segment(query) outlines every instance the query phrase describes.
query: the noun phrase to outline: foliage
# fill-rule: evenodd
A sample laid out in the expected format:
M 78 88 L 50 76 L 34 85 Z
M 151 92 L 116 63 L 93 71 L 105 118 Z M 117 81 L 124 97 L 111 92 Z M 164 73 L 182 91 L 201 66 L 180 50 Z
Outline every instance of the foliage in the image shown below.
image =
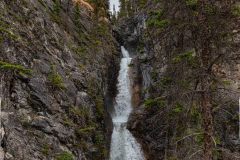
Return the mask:
M 104 137 L 103 133 L 99 132 L 97 132 L 95 136 L 95 143 L 98 145 L 100 145 L 104 143 Z
M 56 156 L 56 160 L 74 160 L 74 155 L 73 157 L 72 153 L 65 151 Z
M 87 51 L 86 47 L 83 46 L 80 46 L 72 48 L 74 52 L 82 58 L 86 58 L 86 51 Z
M 50 151 L 50 147 L 49 144 L 44 144 L 41 152 L 46 156 L 48 156 Z
M 63 120 L 63 124 L 69 127 L 73 127 L 75 125 L 71 119 L 70 119 L 65 115 L 64 114 Z
M 170 77 L 162 77 L 159 83 L 159 86 L 163 88 L 165 88 L 169 86 L 173 81 L 174 80 Z
M 179 103 L 178 103 L 174 106 L 173 111 L 175 113 L 180 113 L 184 110 L 183 105 L 182 105 Z
M 195 7 L 198 3 L 198 0 L 186 0 L 186 4 L 191 7 Z
M 197 63 L 196 54 L 194 50 L 190 50 L 190 51 L 185 52 L 174 57 L 173 59 L 173 63 L 187 62 L 187 63 L 193 67 L 196 67 Z
M 47 7 L 47 4 L 42 0 L 38 0 L 40 4 L 44 6 L 45 7 Z
M 52 70 L 48 77 L 48 79 L 53 87 L 57 88 L 58 89 L 65 89 L 65 86 L 63 82 L 62 76 L 57 72 L 55 67 L 53 66 L 52 65 Z
M 1 15 L 0 17 L 0 33 L 4 34 L 4 35 L 13 40 L 18 40 L 21 38 L 19 36 L 12 32 L 9 28 L 10 28 L 9 24 L 8 24 L 5 22 L 1 20 Z M 3 42 L 4 37 L 1 37 L 0 35 L 0 44 L 1 42 L 2 40 Z
M 235 5 L 232 9 L 232 14 L 235 16 L 239 17 L 240 15 L 240 5 Z
M 166 103 L 164 99 L 160 98 L 157 98 L 153 99 L 148 99 L 144 101 L 144 104 L 147 108 L 155 106 L 161 107 L 165 106 L 165 102 Z
M 84 107 L 80 108 L 76 107 L 71 107 L 70 112 L 73 116 L 76 116 L 80 118 L 89 118 L 90 114 L 90 113 L 89 109 L 88 109 Z
M 95 101 L 96 107 L 97 117 L 99 118 L 103 118 L 104 116 L 104 103 L 102 98 L 98 97 L 97 97 Z
M 28 75 L 32 73 L 32 70 L 31 69 L 27 69 L 21 65 L 14 64 L 2 61 L 0 61 L 0 69 L 14 71 L 16 71 L 20 74 Z
M 19 37 L 13 33 L 13 32 L 8 29 L 4 28 L 0 26 L 0 33 L 5 33 L 10 39 L 17 40 L 19 39 Z
M 54 0 L 54 5 L 51 13 L 50 13 L 52 20 L 59 24 L 60 22 L 61 24 L 61 19 L 60 15 L 61 7 L 60 0 Z
M 162 29 L 168 26 L 169 24 L 170 26 L 170 20 L 165 18 L 165 19 L 163 18 L 164 12 L 164 11 L 160 9 L 161 10 L 152 11 L 148 14 L 151 16 L 147 19 L 147 23 L 146 21 L 148 27 L 155 27 L 161 29 Z
M 151 19 L 147 21 L 147 25 L 150 27 L 164 28 L 165 27 L 169 25 L 170 23 L 170 21 L 166 19 L 163 20 Z
M 93 133 L 94 130 L 95 132 L 95 127 L 91 126 L 87 126 L 89 127 L 78 129 L 76 130 L 76 134 L 81 137 L 84 136 L 88 135 L 89 137 L 89 134 Z

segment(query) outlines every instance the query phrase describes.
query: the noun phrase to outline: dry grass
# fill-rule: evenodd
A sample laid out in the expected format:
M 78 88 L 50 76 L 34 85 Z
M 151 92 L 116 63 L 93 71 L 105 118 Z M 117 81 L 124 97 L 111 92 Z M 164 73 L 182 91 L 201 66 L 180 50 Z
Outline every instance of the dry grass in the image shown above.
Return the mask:
M 94 8 L 87 2 L 83 0 L 73 0 L 74 3 L 78 5 L 80 5 L 86 8 L 91 11 L 94 11 Z

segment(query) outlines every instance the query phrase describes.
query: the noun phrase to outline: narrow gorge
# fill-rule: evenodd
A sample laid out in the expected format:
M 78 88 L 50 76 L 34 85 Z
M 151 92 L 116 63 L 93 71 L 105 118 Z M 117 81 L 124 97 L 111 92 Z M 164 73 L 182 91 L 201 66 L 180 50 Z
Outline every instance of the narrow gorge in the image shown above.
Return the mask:
M 0 160 L 240 160 L 240 122 L 239 118 L 240 74 L 240 0 L 82 0 L 0 0 Z

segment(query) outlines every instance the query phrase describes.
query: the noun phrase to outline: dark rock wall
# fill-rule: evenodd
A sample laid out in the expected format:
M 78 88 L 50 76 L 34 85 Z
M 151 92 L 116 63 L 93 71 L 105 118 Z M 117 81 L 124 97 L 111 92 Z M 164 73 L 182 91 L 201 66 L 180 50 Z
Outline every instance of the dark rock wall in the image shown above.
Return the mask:
M 1 135 L 0 159 L 9 160 L 40 160 L 60 159 L 66 157 L 71 159 L 82 160 L 87 159 L 102 160 L 106 158 L 108 154 L 106 128 L 104 121 L 108 116 L 104 106 L 104 98 L 108 90 L 112 92 L 110 95 L 114 95 L 112 86 L 116 84 L 116 75 L 118 72 L 118 58 L 119 53 L 117 44 L 111 33 L 111 26 L 106 22 L 100 22 L 96 19 L 95 15 L 83 7 L 78 8 L 69 0 L 10 0 L 0 0 L 0 67 L 1 91 L 1 118 L 2 122 Z
M 140 104 L 136 106 L 135 111 L 132 115 L 128 127 L 142 144 L 148 159 L 153 160 L 169 159 L 173 160 L 178 159 L 202 159 L 202 154 L 203 136 L 202 121 L 200 105 L 200 94 L 195 92 L 197 83 L 196 78 L 200 72 L 194 61 L 186 60 L 178 62 L 179 55 L 191 52 L 195 55 L 195 48 L 199 47 L 199 42 L 197 41 L 196 32 L 183 23 L 187 21 L 193 17 L 189 17 L 183 1 L 148 1 L 144 7 L 139 7 L 135 13 L 126 17 L 122 17 L 118 22 L 118 30 L 126 47 L 130 50 L 134 58 L 132 66 L 133 74 L 133 78 L 136 86 L 141 86 L 141 98 L 138 100 Z M 213 105 L 214 127 L 215 132 L 213 137 L 215 145 L 214 159 L 237 159 L 239 155 L 238 126 L 238 108 L 239 86 L 239 47 L 231 50 L 226 49 L 223 44 L 219 50 L 228 50 L 228 54 L 220 63 L 213 67 L 214 73 L 218 80 L 224 82 L 214 86 L 213 91 Z M 157 15 L 162 15 L 157 20 L 166 19 L 172 21 L 165 26 L 165 21 L 161 21 L 158 27 L 162 29 L 154 27 L 149 27 L 147 24 L 150 19 Z M 239 19 L 233 24 L 226 18 L 223 20 L 233 28 L 230 32 L 239 33 Z M 239 45 L 239 34 L 234 34 L 233 46 Z M 138 2 L 134 1 L 134 6 L 138 6 Z

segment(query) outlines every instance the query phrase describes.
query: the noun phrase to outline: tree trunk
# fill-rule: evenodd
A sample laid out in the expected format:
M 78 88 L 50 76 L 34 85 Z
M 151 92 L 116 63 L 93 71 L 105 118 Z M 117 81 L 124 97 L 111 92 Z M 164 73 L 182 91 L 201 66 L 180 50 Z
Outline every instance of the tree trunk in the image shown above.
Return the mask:
M 212 110 L 211 97 L 209 91 L 209 79 L 206 77 L 202 79 L 202 88 L 204 91 L 202 94 L 202 100 L 201 98 L 202 104 L 202 115 L 203 119 L 204 137 L 204 155 L 203 160 L 212 160 L 213 156 L 213 121 Z
M 201 77 L 201 88 L 203 92 L 202 91 L 201 100 L 201 108 L 203 121 L 202 126 L 204 130 L 204 153 L 203 160 L 212 160 L 213 158 L 213 147 L 214 149 L 213 140 L 213 135 L 214 131 L 213 126 L 213 122 L 211 96 L 211 77 L 210 79 L 211 69 L 209 71 L 208 68 L 209 64 L 210 66 L 211 52 L 210 42 L 211 43 L 209 36 L 210 38 L 210 33 L 208 25 L 207 18 L 205 14 L 205 7 L 207 3 L 207 0 L 200 0 L 201 6 L 201 10 L 199 14 L 199 20 L 201 28 L 199 34 L 200 34 L 201 54 L 200 52 L 201 58 L 201 65 L 204 70 L 204 71 Z
M 211 69 L 209 72 L 208 67 L 210 63 L 211 50 L 209 45 L 210 41 L 206 38 L 208 35 L 207 27 L 204 26 L 203 28 L 202 43 L 201 47 L 202 47 L 201 59 L 202 63 L 202 67 L 204 70 L 204 72 L 201 78 L 201 88 L 203 92 L 202 91 L 201 101 L 201 105 L 203 122 L 204 136 L 204 155 L 203 160 L 212 160 L 213 156 L 213 119 L 212 112 L 211 93 L 211 77 L 210 79 Z

